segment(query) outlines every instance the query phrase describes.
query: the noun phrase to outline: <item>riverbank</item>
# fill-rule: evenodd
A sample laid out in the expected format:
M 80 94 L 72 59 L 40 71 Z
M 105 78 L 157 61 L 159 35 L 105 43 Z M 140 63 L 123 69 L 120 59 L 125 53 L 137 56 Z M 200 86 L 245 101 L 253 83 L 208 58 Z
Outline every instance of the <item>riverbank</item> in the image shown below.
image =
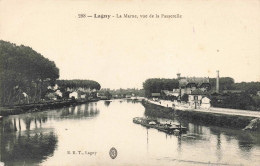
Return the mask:
M 236 115 L 232 114 L 224 114 L 212 112 L 205 112 L 189 109 L 185 109 L 177 108 L 173 109 L 172 107 L 167 107 L 160 105 L 155 104 L 147 101 L 142 101 L 142 103 L 146 109 L 146 115 L 153 116 L 161 118 L 165 118 L 172 119 L 177 118 L 186 120 L 207 125 L 213 125 L 223 127 L 242 129 L 246 129 L 259 131 L 260 129 L 260 125 L 256 124 L 255 124 L 253 128 L 248 128 L 248 126 L 256 117 Z M 258 123 L 259 121 L 254 120 Z
M 90 100 L 68 100 L 54 101 L 50 101 L 42 103 L 38 103 L 26 104 L 12 106 L 0 107 L 0 116 L 4 117 L 5 116 L 18 114 L 31 112 L 35 112 L 42 111 L 46 109 L 52 109 L 66 107 L 73 105 L 83 104 L 84 103 L 98 101 L 97 99 L 94 99 Z

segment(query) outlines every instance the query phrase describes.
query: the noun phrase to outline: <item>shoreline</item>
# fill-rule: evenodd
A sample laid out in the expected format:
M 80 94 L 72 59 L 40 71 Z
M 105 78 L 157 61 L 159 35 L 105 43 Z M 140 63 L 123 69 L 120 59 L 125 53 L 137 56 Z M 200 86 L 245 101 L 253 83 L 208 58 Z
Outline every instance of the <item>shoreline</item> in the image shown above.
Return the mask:
M 214 112 L 214 111 L 210 112 L 206 112 L 198 111 L 194 109 L 188 109 L 181 110 L 183 109 L 177 108 L 173 109 L 172 107 L 167 107 L 146 101 L 142 101 L 143 106 L 146 108 L 146 115 L 150 116 L 154 116 L 160 118 L 165 118 L 172 119 L 176 118 L 188 120 L 191 122 L 201 123 L 201 124 L 218 126 L 220 127 L 224 127 L 240 129 L 255 131 L 260 131 L 260 119 L 257 117 L 245 116 L 239 115 L 223 114 Z
M 25 104 L 12 106 L 0 107 L 0 119 L 6 116 L 11 115 L 15 115 L 25 113 L 38 112 L 42 111 L 46 109 L 53 109 L 57 108 L 68 107 L 72 105 L 77 105 L 85 103 L 98 101 L 98 99 L 95 99 L 91 100 L 74 100 L 76 101 L 71 100 L 53 101 L 43 103 L 39 103 Z

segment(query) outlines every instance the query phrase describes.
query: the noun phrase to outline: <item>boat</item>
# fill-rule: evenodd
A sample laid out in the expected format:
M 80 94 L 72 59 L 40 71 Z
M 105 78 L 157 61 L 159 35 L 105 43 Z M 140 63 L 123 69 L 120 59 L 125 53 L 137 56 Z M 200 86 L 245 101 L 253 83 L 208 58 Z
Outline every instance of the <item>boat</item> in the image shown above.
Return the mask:
M 142 118 L 136 117 L 137 118 L 133 118 L 133 122 L 137 124 L 141 124 Z
M 152 119 L 139 117 L 135 117 L 134 119 L 133 117 L 133 122 L 137 124 L 141 124 L 142 126 L 150 128 L 154 128 L 158 123 L 156 120 Z
M 150 128 L 154 128 L 160 131 L 165 132 L 169 134 L 179 134 L 187 132 L 187 128 L 180 125 L 181 124 L 171 123 L 161 123 L 154 119 L 138 117 L 134 117 L 136 118 L 133 118 L 133 122 L 137 124 L 140 124 L 145 127 Z
M 173 132 L 174 134 L 179 135 L 180 134 L 180 130 L 175 129 Z

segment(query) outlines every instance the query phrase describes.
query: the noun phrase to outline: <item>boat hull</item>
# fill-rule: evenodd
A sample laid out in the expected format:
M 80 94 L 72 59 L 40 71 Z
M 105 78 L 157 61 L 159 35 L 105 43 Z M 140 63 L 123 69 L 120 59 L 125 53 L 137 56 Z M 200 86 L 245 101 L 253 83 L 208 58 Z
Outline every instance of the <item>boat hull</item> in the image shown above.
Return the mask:
M 149 120 L 144 118 L 139 118 L 137 117 L 133 119 L 133 123 L 139 124 L 145 127 L 149 128 L 153 128 L 166 133 L 168 134 L 181 133 L 179 134 L 187 132 L 187 128 L 180 125 L 171 125 L 169 126 L 164 124 L 160 124 L 158 121 L 156 124 L 149 124 Z M 151 119 L 150 121 L 152 121 Z

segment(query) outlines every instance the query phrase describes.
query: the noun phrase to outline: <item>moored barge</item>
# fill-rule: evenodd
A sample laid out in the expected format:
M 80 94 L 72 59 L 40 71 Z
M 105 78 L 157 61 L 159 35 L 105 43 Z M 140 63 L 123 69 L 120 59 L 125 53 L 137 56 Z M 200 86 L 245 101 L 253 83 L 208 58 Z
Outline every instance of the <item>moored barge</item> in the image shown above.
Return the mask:
M 160 131 L 167 132 L 165 133 L 172 134 L 176 134 L 183 133 L 187 132 L 187 128 L 180 125 L 181 124 L 171 123 L 164 123 L 166 124 L 161 123 L 156 120 L 152 119 L 139 117 L 135 117 L 134 119 L 133 117 L 133 122 L 137 124 L 141 124 L 142 126 L 150 128 L 154 128 Z

